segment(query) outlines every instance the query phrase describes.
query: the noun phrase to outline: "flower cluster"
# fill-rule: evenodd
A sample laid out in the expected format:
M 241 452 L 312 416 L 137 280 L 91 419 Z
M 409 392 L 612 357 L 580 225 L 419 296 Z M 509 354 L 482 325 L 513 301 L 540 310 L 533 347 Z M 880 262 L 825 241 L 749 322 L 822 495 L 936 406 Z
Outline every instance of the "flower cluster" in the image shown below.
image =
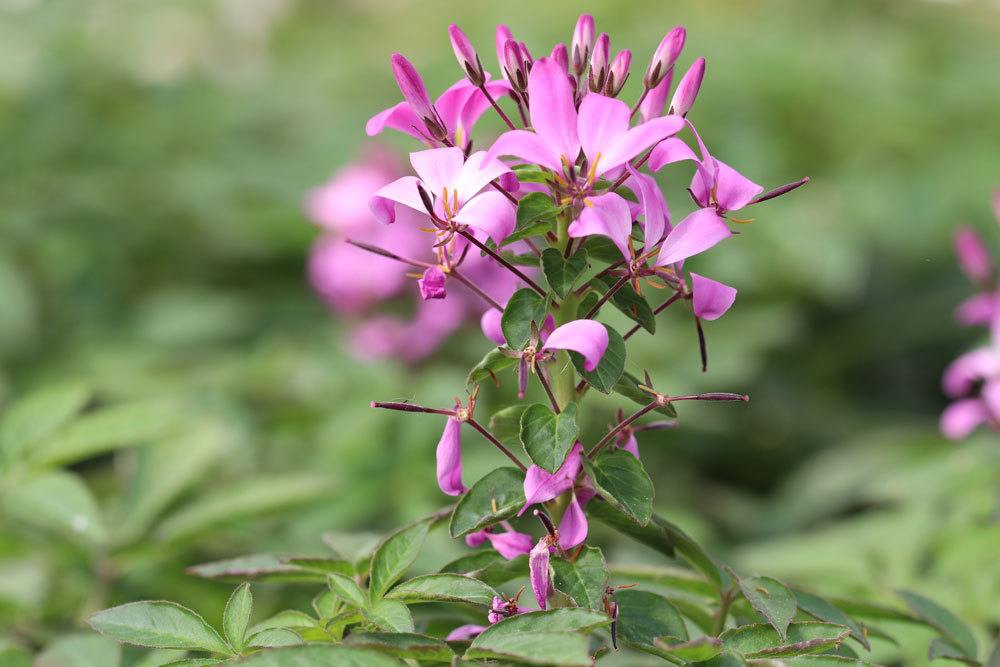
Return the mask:
M 959 227 L 954 236 L 955 250 L 962 270 L 978 289 L 977 293 L 960 304 L 955 313 L 956 321 L 967 326 L 986 326 L 990 332 L 989 344 L 962 355 L 950 364 L 943 375 L 943 390 L 953 401 L 941 415 L 940 426 L 942 433 L 950 439 L 961 439 L 966 437 L 982 424 L 994 429 L 1000 428 L 1000 286 L 995 266 L 982 238 L 970 227 Z M 1000 222 L 1000 190 L 992 197 L 995 216 Z
M 390 60 L 403 100 L 368 121 L 369 136 L 392 128 L 422 141 L 427 148 L 409 154 L 413 172 L 377 187 L 369 201 L 371 215 L 385 225 L 379 236 L 409 240 L 417 228 L 425 237 L 423 249 L 355 242 L 355 246 L 421 271 L 417 289 L 424 300 L 452 300 L 455 282 L 481 300 L 483 334 L 496 346 L 470 374 L 470 396 L 445 409 L 405 403 L 373 402 L 373 407 L 441 415 L 446 423 L 437 447 L 437 480 L 442 493 L 461 497 L 459 505 L 481 514 L 475 530 L 452 532 L 475 548 L 487 543 L 507 560 L 527 555 L 532 590 L 539 608 L 545 609 L 552 594 L 551 559 L 575 559 L 589 535 L 588 508 L 595 502 L 608 504 L 640 524 L 649 520 L 653 486 L 640 461 L 636 432 L 675 425 L 675 403 L 686 400 L 747 401 L 746 395 L 724 393 L 672 396 L 656 391 L 648 372 L 641 379 L 625 371 L 627 340 L 643 328 L 654 333 L 656 315 L 675 303 L 688 303 L 700 342 L 702 368 L 708 368 L 703 321 L 721 318 L 735 302 L 736 288 L 688 270 L 685 262 L 733 236 L 730 224 L 750 222 L 742 211 L 797 188 L 808 178 L 768 191 L 711 153 L 689 116 L 701 88 L 707 63 L 698 57 L 670 92 L 687 33 L 680 26 L 666 33 L 641 78 L 641 92 L 632 106 L 618 98 L 630 76 L 631 52 L 623 49 L 612 58 L 608 34 L 596 35 L 593 17 L 582 15 L 569 46 L 558 44 L 539 59 L 503 25 L 495 33 L 500 78 L 492 77 L 466 35 L 454 24 L 448 30 L 463 77 L 433 101 L 415 67 L 399 53 Z M 517 467 L 501 469 L 516 479 L 516 501 L 499 508 L 500 487 L 492 474 L 468 488 L 462 475 L 462 435 L 469 427 L 490 442 Z M 485 425 L 475 417 L 479 380 L 494 379 L 510 367 L 517 375 L 518 398 L 525 399 L 534 377 L 548 402 L 508 407 Z M 629 416 L 620 410 L 610 430 L 587 449 L 576 420 L 589 389 L 625 396 L 644 406 Z M 692 166 L 686 190 L 695 209 L 675 223 L 655 173 L 676 162 Z M 491 142 L 474 141 L 474 123 L 492 108 L 508 129 Z M 609 303 L 636 322 L 624 336 L 597 318 Z M 509 522 L 531 510 L 545 529 L 539 540 L 516 529 Z M 495 622 L 522 609 L 513 601 L 496 598 L 488 620 Z M 500 286 L 471 267 L 483 262 L 510 281 Z M 483 628 L 463 625 L 453 635 L 469 638 Z M 660 290 L 668 295 L 654 308 L 646 298 Z M 654 410 L 668 419 L 636 424 Z M 513 425 L 509 434 L 495 432 L 501 422 Z M 514 450 L 519 445 L 531 461 L 526 465 Z

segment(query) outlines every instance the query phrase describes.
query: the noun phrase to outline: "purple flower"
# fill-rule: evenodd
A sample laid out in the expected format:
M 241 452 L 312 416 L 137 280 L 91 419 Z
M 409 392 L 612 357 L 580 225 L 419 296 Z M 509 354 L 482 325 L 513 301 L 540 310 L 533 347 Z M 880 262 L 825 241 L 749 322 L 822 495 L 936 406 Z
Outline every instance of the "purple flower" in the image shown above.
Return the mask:
M 636 459 L 640 459 L 640 454 L 638 446 L 638 442 L 634 432 L 632 429 L 626 429 L 623 431 L 624 435 L 623 441 L 619 443 L 619 448 L 632 454 Z
M 549 562 L 550 558 L 550 535 L 544 535 L 532 549 L 529 554 L 529 576 L 532 588 L 540 609 L 546 609 L 550 586 Z
M 718 319 L 730 309 L 736 299 L 737 289 L 692 272 L 690 274 L 692 286 L 692 302 L 694 314 L 701 319 L 710 321 Z
M 631 60 L 631 52 L 627 49 L 619 52 L 614 59 L 611 64 L 607 80 L 605 86 L 605 94 L 611 97 L 616 97 L 621 91 L 629 75 L 629 71 Z
M 962 269 L 971 280 L 978 284 L 988 283 L 992 279 L 994 271 L 993 263 L 987 249 L 980 236 L 971 228 L 962 226 L 956 231 L 954 237 L 955 251 Z
M 518 516 L 522 515 L 530 505 L 550 500 L 573 488 L 574 484 L 582 465 L 581 461 L 582 447 L 581 443 L 577 442 L 570 451 L 565 461 L 555 473 L 550 473 L 536 465 L 531 465 L 528 469 L 524 482 L 524 492 L 526 501 L 518 513 Z
M 445 637 L 445 641 L 449 642 L 454 641 L 468 641 L 474 638 L 483 632 L 487 627 L 473 624 L 466 624 L 458 627 L 454 629 Z
M 585 542 L 589 529 L 588 522 L 583 510 L 586 504 L 594 495 L 592 490 L 586 489 L 580 489 L 573 492 L 570 497 L 570 501 L 560 522 L 558 529 L 558 539 L 560 548 L 564 550 L 571 549 Z
M 658 84 L 650 89 L 640 104 L 640 116 L 644 122 L 662 115 L 664 111 L 666 99 L 669 93 L 670 88 L 672 81 L 673 71 L 671 68 Z
M 646 88 L 654 88 L 671 72 L 674 64 L 682 51 L 686 38 L 686 31 L 682 26 L 677 26 L 667 33 L 661 41 L 653 55 L 644 77 L 644 84 Z
M 670 215 L 668 207 L 662 192 L 652 176 L 637 171 L 630 165 L 626 165 L 630 177 L 624 182 L 635 192 L 639 200 L 640 207 L 639 211 L 643 218 L 643 230 L 646 247 L 651 247 L 663 239 L 666 232 L 670 227 Z
M 423 123 L 437 123 L 437 114 L 431 102 L 426 88 L 419 74 L 411 63 L 402 55 L 395 53 L 391 58 L 392 69 L 401 93 L 411 109 Z
M 504 45 L 503 52 L 503 67 L 507 79 L 515 90 L 520 91 L 526 90 L 532 65 L 532 60 L 524 45 L 510 38 Z
M 423 188 L 432 196 L 435 214 L 439 219 L 466 225 L 491 238 L 499 245 L 511 232 L 515 225 L 515 210 L 509 201 L 500 193 L 492 190 L 481 192 L 491 181 L 510 171 L 508 167 L 498 160 L 489 157 L 482 151 L 474 153 L 465 159 L 462 150 L 456 147 L 446 147 L 410 153 L 411 164 L 419 177 L 405 176 L 381 188 L 370 200 L 371 210 L 380 221 L 389 224 L 395 222 L 397 202 L 420 212 L 427 211 L 417 187 Z
M 496 551 L 507 560 L 511 560 L 521 555 L 529 553 L 532 547 L 533 539 L 530 535 L 514 531 L 508 523 L 501 522 L 505 532 L 497 533 L 486 530 L 479 531 L 466 536 L 466 544 L 475 549 L 488 540 Z
M 692 107 L 700 90 L 704 75 L 706 63 L 705 58 L 698 58 L 686 72 L 678 84 L 670 103 L 670 113 L 685 117 Z
M 448 418 L 443 432 L 436 449 L 437 471 L 437 478 L 439 487 L 443 493 L 453 496 L 461 495 L 466 489 L 462 482 L 461 439 L 461 421 L 456 418 Z
M 594 44 L 595 27 L 593 15 L 583 13 L 578 19 L 574 31 L 571 49 L 573 71 L 578 76 L 582 75 L 588 64 Z
M 1000 353 L 994 348 L 981 348 L 962 355 L 947 368 L 943 377 L 943 389 L 948 396 L 958 399 L 946 408 L 941 417 L 940 427 L 943 434 L 950 439 L 960 439 L 968 436 L 978 425 L 985 424 L 995 428 L 1000 424 Z M 977 396 L 969 396 L 980 385 Z
M 604 325 L 594 320 L 581 319 L 572 321 L 557 328 L 546 339 L 541 349 L 555 349 L 570 350 L 580 353 L 584 358 L 584 368 L 589 372 L 594 370 L 601 361 L 609 343 L 609 336 Z
M 463 31 L 455 24 L 451 24 L 448 29 L 450 39 L 456 58 L 472 85 L 479 86 L 485 82 L 485 76 L 480 59 L 471 43 Z
M 610 39 L 607 33 L 601 33 L 596 40 L 590 62 L 590 71 L 588 77 L 588 82 L 590 90 L 597 93 L 603 92 L 609 71 L 610 57 Z
M 494 596 L 488 616 L 488 619 L 491 624 L 495 624 L 508 617 L 527 611 L 516 604 L 521 593 L 518 593 L 513 599 L 505 599 L 499 596 Z
M 574 164 L 582 148 L 589 164 L 590 176 L 596 178 L 621 166 L 650 146 L 678 132 L 684 123 L 679 117 L 671 116 L 653 119 L 630 129 L 631 111 L 626 103 L 596 93 L 585 96 L 577 112 L 572 85 L 557 63 L 546 57 L 535 62 L 530 73 L 528 86 L 529 110 L 534 131 L 512 130 L 501 135 L 488 152 L 489 157 L 504 155 L 515 156 L 557 171 L 562 171 L 564 162 Z
M 421 296 L 424 300 L 435 299 L 443 299 L 447 296 L 445 285 L 446 281 L 446 277 L 443 271 L 437 266 L 433 266 L 428 268 L 424 271 L 423 275 L 418 281 Z

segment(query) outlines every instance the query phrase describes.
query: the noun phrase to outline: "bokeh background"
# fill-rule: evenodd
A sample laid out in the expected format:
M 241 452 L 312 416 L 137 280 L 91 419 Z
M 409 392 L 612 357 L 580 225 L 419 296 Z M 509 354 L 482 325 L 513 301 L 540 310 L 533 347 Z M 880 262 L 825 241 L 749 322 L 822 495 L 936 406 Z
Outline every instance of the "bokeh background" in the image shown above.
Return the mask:
M 667 29 L 681 23 L 689 30 L 682 66 L 700 54 L 708 59 L 708 75 L 692 116 L 717 155 L 769 187 L 809 174 L 810 186 L 755 210 L 756 224 L 697 263 L 698 269 L 741 289 L 734 311 L 708 328 L 712 369 L 699 373 L 693 327 L 681 314 L 664 314 L 656 339 L 638 334 L 629 368 L 647 368 L 670 389 L 746 391 L 750 406 L 684 405 L 678 430 L 646 435 L 640 444 L 657 486 L 656 507 L 740 568 L 785 577 L 824 593 L 890 599 L 895 587 L 913 587 L 947 604 L 976 625 L 984 642 L 1000 621 L 999 528 L 1000 443 L 989 433 L 956 445 L 937 434 L 941 370 L 981 334 L 955 326 L 952 309 L 971 290 L 953 260 L 950 237 L 957 223 L 970 224 L 1000 249 L 989 197 L 1000 181 L 1000 7 L 996 3 L 899 1 L 542 3 L 519 0 L 494 3 L 288 0 L 0 0 L 0 402 L 46 387 L 85 386 L 91 411 L 112 415 L 76 434 L 78 449 L 48 463 L 76 481 L 24 498 L 8 469 L 0 479 L 0 653 L 16 643 L 41 651 L 95 609 L 134 599 L 171 597 L 217 619 L 229 586 L 184 574 L 192 564 L 251 552 L 322 553 L 325 532 L 378 532 L 444 505 L 432 472 L 440 421 L 373 413 L 368 400 L 409 398 L 445 406 L 488 346 L 473 327 L 421 364 L 358 361 L 345 344 L 345 324 L 310 291 L 303 267 L 318 230 L 302 214 L 304 193 L 365 150 L 364 120 L 399 98 L 387 65 L 392 51 L 407 54 L 437 91 L 459 78 L 445 27 L 459 22 L 493 70 L 493 25 L 504 21 L 538 53 L 569 37 L 579 10 L 591 11 L 616 48 L 630 47 L 638 70 Z M 284 604 L 308 604 L 309 588 L 264 586 L 258 592 L 261 615 Z M 926 641 L 906 633 L 902 648 L 882 647 L 886 659 L 922 665 Z M 657 559 L 641 547 L 603 537 L 611 561 L 638 563 Z M 469 437 L 467 480 L 497 464 L 492 452 Z M 425 550 L 426 568 L 455 556 L 464 548 L 438 535 Z M 60 502 L 86 509 L 88 526 L 65 524 Z M 594 434 L 612 417 L 610 402 L 586 424 Z M 414 144 L 389 136 L 380 143 L 403 154 Z

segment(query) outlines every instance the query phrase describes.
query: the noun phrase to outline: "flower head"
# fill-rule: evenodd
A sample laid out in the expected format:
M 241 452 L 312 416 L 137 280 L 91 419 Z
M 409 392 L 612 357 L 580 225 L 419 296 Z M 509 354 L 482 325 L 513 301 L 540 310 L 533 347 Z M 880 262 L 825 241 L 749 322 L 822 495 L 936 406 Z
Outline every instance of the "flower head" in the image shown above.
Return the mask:
M 645 73 L 643 83 L 648 90 L 657 86 L 672 71 L 673 67 L 683 48 L 686 38 L 686 30 L 678 25 L 666 34 L 655 51 Z

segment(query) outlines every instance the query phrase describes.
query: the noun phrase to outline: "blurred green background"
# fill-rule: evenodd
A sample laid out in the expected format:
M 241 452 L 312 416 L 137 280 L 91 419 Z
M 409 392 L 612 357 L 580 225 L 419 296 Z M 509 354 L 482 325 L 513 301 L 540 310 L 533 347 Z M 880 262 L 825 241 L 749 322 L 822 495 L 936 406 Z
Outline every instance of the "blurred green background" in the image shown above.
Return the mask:
M 120 435 L 131 447 L 55 460 L 96 499 L 91 518 L 102 526 L 85 534 L 25 512 L 12 491 L 0 516 L 0 636 L 40 649 L 94 608 L 140 598 L 171 597 L 217 618 L 228 586 L 184 575 L 184 567 L 211 559 L 262 551 L 322 553 L 322 532 L 384 530 L 445 504 L 434 483 L 433 457 L 440 421 L 372 413 L 368 400 L 409 398 L 442 406 L 461 389 L 467 369 L 488 347 L 479 335 L 455 336 L 446 351 L 416 367 L 355 362 L 343 348 L 343 326 L 309 290 L 303 264 L 318 230 L 302 216 L 303 194 L 362 151 L 366 118 L 399 99 L 387 63 L 394 50 L 409 56 L 435 92 L 459 78 L 445 27 L 459 22 L 494 71 L 493 25 L 504 22 L 538 54 L 569 38 L 578 12 L 591 11 L 616 48 L 631 47 L 637 71 L 668 28 L 681 23 L 689 30 L 682 66 L 703 54 L 709 70 L 692 117 L 715 153 L 767 187 L 810 175 L 810 186 L 753 211 L 757 223 L 695 264 L 698 270 L 741 289 L 735 310 L 707 328 L 712 369 L 701 375 L 690 320 L 667 312 L 656 339 L 638 334 L 629 368 L 647 368 L 668 389 L 746 391 L 751 405 L 684 405 L 679 430 L 644 437 L 640 444 L 657 486 L 657 510 L 680 523 L 733 563 L 832 593 L 887 597 L 896 586 L 911 586 L 957 609 L 986 635 L 1000 623 L 997 504 L 1000 446 L 989 435 L 955 446 L 937 436 L 941 369 L 980 335 L 953 324 L 952 307 L 970 291 L 952 256 L 950 234 L 959 222 L 975 226 L 997 247 L 989 194 L 1000 182 L 1000 6 L 969 2 L 703 2 L 479 3 L 289 0 L 0 0 L 0 398 L 5 404 L 35 389 L 79 381 L 92 388 L 96 410 L 153 410 L 144 431 Z M 466 478 L 473 479 L 499 461 L 470 436 Z M 308 600 L 309 591 L 275 587 L 260 593 L 263 607 Z M 656 557 L 631 544 L 609 542 L 610 560 L 639 563 Z M 424 554 L 429 568 L 462 551 L 439 535 Z M 668 199 L 681 210 L 683 181 L 668 174 Z M 926 642 L 904 643 L 907 664 L 920 664 Z M 611 417 L 611 401 L 587 426 L 596 434 Z M 382 137 L 402 153 L 412 142 Z

